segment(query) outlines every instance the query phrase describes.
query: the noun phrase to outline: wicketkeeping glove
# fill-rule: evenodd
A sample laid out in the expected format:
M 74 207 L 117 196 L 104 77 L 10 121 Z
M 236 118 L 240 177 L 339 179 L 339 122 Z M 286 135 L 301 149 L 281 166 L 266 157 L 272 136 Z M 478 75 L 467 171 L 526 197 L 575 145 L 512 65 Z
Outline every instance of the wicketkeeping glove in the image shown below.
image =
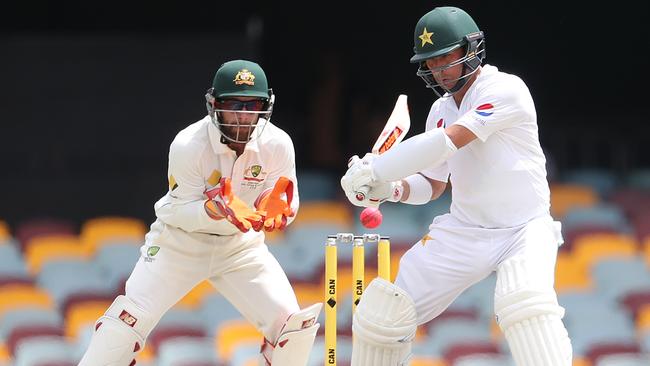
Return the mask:
M 293 195 L 293 182 L 289 179 L 285 177 L 280 177 L 276 183 L 271 193 L 262 197 L 257 207 L 257 213 L 263 217 L 264 222 L 263 226 L 266 231 L 281 230 L 285 228 L 287 223 L 287 217 L 292 217 L 294 213 L 291 207 Z
M 225 218 L 242 232 L 246 233 L 252 228 L 258 232 L 262 228 L 262 216 L 254 211 L 244 202 L 235 195 L 232 191 L 231 182 L 230 178 L 222 177 L 218 187 L 204 192 L 208 197 L 204 205 L 206 213 L 213 219 L 218 220 Z

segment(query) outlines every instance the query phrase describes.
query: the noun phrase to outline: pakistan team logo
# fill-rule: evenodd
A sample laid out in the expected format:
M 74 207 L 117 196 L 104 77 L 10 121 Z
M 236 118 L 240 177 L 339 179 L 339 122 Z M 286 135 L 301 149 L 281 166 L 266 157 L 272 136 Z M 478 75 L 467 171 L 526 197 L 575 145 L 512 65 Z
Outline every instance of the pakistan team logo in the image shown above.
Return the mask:
M 257 177 L 260 173 L 262 168 L 260 165 L 255 165 L 251 166 L 251 173 L 253 177 Z
M 143 259 L 147 262 L 153 262 L 154 260 L 154 258 L 153 257 L 159 252 L 160 248 L 159 246 L 152 246 L 148 248 L 146 253 L 147 255 L 147 257 Z

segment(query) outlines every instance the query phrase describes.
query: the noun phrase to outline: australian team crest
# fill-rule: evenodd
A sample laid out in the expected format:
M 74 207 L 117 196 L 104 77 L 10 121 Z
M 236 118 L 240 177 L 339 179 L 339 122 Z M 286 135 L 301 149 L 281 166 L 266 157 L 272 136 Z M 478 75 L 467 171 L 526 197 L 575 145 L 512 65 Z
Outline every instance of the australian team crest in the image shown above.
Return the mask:
M 268 172 L 263 169 L 262 165 L 258 164 L 254 164 L 245 169 L 243 176 L 243 180 L 242 185 L 247 186 L 253 189 L 257 187 L 260 184 L 265 181 Z
M 237 85 L 241 85 L 243 84 L 252 86 L 255 85 L 254 81 L 255 77 L 250 71 L 246 69 L 241 69 L 243 70 L 238 71 L 233 82 Z

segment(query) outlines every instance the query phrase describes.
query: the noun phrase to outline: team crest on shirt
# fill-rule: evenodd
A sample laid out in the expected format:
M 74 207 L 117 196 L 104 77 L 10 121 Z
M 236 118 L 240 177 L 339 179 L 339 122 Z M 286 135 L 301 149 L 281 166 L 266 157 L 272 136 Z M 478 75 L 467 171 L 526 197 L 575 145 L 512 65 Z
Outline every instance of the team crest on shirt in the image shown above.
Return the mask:
M 248 167 L 244 172 L 243 180 L 242 185 L 253 189 L 255 188 L 264 182 L 268 173 L 263 169 L 262 165 L 255 164 Z

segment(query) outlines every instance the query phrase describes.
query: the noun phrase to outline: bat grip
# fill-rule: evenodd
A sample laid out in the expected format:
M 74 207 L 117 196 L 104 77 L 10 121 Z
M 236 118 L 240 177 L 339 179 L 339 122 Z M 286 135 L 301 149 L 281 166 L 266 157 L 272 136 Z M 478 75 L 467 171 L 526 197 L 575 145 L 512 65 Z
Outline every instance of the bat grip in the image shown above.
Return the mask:
M 370 188 L 371 187 L 365 186 L 361 186 L 355 193 L 356 199 L 359 201 L 364 201 L 369 192 Z

